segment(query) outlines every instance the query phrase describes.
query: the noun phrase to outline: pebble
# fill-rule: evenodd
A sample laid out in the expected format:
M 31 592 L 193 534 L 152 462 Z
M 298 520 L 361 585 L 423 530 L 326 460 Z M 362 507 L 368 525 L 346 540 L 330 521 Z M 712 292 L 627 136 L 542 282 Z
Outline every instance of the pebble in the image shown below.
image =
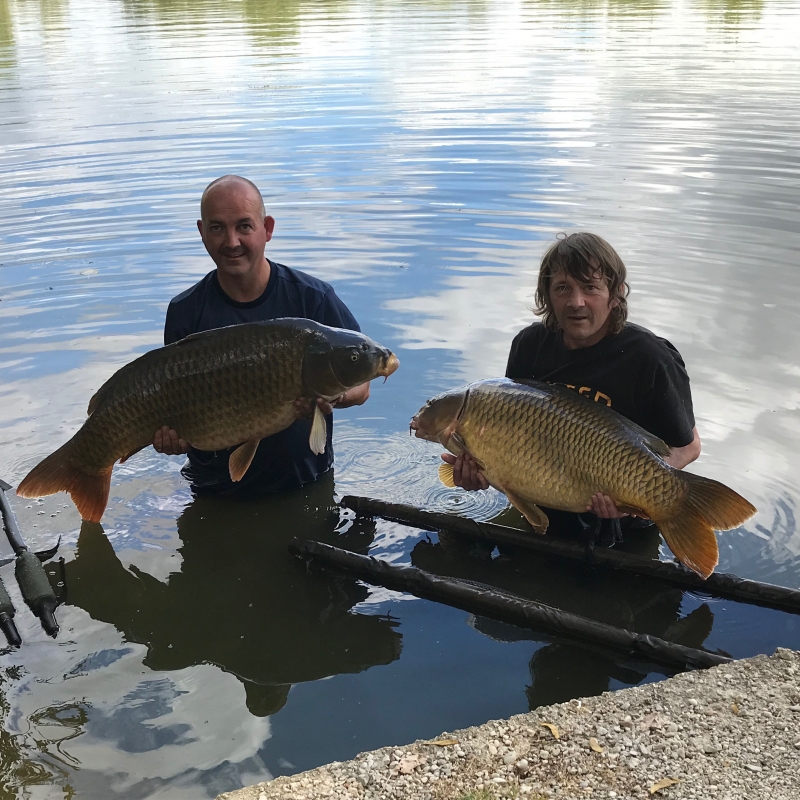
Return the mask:
M 424 741 L 358 755 L 352 761 L 333 764 L 220 795 L 217 800 L 457 800 L 471 796 L 495 800 L 511 797 L 562 800 L 617 798 L 628 800 L 707 800 L 799 800 L 797 786 L 800 767 L 800 689 L 796 676 L 800 668 L 800 653 L 779 649 L 773 657 L 759 656 L 710 669 L 686 673 L 664 681 L 572 701 L 461 731 L 442 733 L 436 740 L 454 739 L 458 744 L 439 748 Z M 556 725 L 561 735 L 557 742 L 541 722 Z M 678 783 L 651 792 L 652 787 L 667 777 Z M 587 742 L 595 737 L 604 752 L 593 751 Z

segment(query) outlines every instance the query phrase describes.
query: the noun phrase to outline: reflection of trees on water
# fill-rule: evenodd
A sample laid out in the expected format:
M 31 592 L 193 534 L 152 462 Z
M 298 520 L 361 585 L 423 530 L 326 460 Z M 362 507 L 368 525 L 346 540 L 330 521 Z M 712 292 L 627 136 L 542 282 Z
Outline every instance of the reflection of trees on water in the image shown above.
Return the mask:
M 16 64 L 15 51 L 16 46 L 14 32 L 14 18 L 10 4 L 11 0 L 0 0 L 0 72 L 4 73 L 12 68 Z
M 67 24 L 70 0 L 19 0 L 15 2 L 11 0 L 0 0 L 0 46 L 6 42 L 13 43 L 13 25 L 15 18 L 20 18 L 24 16 L 33 17 L 39 22 L 45 35 L 55 33 L 64 29 Z
M 310 487 L 281 497 L 249 502 L 196 499 L 178 519 L 182 564 L 164 583 L 137 568 L 125 569 L 99 524 L 83 524 L 74 560 L 66 565 L 67 602 L 84 608 L 93 618 L 113 624 L 129 640 L 147 645 L 145 665 L 154 670 L 178 670 L 194 665 L 211 663 L 236 676 L 245 687 L 247 707 L 256 717 L 276 713 L 284 704 L 292 684 L 340 674 L 359 672 L 374 665 L 390 663 L 400 656 L 401 638 L 387 618 L 351 613 L 352 606 L 368 597 L 368 590 L 354 581 L 325 575 L 308 581 L 305 566 L 286 552 L 291 537 L 311 538 L 365 550 L 372 541 L 374 525 L 349 531 L 345 542 L 334 532 L 338 517 L 333 499 L 333 480 L 331 474 Z
M 705 603 L 684 618 L 680 615 L 683 591 L 650 579 L 596 572 L 587 565 L 583 568 L 567 565 L 519 550 L 509 550 L 496 559 L 476 558 L 475 546 L 448 537 L 435 544 L 425 541 L 419 543 L 412 552 L 413 565 L 438 573 L 486 583 L 557 608 L 640 633 L 645 633 L 699 649 L 712 631 L 714 616 Z M 577 697 L 595 695 L 609 689 L 612 681 L 633 686 L 646 679 L 651 665 L 628 661 L 611 650 L 552 640 L 541 634 L 481 617 L 474 617 L 471 623 L 476 630 L 499 641 L 518 641 L 547 642 L 534 653 L 530 663 L 532 682 L 526 690 L 530 708 L 561 702 Z M 660 537 L 654 528 L 628 533 L 621 549 L 653 558 L 658 552 Z M 509 523 L 513 514 L 507 513 L 501 521 Z
M 671 4 L 668 0 L 528 0 L 528 6 L 539 11 L 559 12 L 567 16 L 595 17 L 602 14 L 612 18 L 620 19 L 633 17 L 654 16 L 659 13 L 667 11 Z
M 12 21 L 12 14 L 9 5 L 9 0 L 0 0 L 0 48 L 12 47 L 15 41 Z M 0 65 L 5 66 L 6 54 L 0 54 Z
M 764 0 L 697 0 L 697 7 L 701 9 L 709 19 L 712 24 L 721 24 L 725 26 L 737 26 L 745 22 L 750 23 L 758 20 L 762 15 L 765 4 Z
M 74 760 L 62 750 L 62 743 L 82 734 L 88 718 L 85 707 L 79 703 L 59 704 L 41 709 L 30 715 L 26 721 L 27 732 L 21 733 L 12 733 L 7 723 L 10 707 L 6 696 L 13 686 L 24 678 L 24 669 L 17 665 L 0 669 L 0 797 L 19 798 L 30 796 L 28 790 L 41 786 L 48 786 L 50 792 L 57 786 L 65 800 L 72 799 L 76 795 L 68 780 L 69 772 L 77 766 Z
M 660 13 L 665 13 L 673 9 L 674 3 L 669 0 L 528 0 L 529 7 L 539 10 L 556 10 L 566 14 L 577 14 L 584 16 L 604 14 L 620 20 L 631 17 L 654 16 Z M 720 19 L 727 25 L 737 25 L 744 21 L 752 21 L 760 16 L 764 6 L 764 0 L 699 0 L 695 7 L 700 9 L 712 20 Z
M 351 3 L 326 0 L 309 5 L 305 0 L 243 0 L 233 6 L 218 0 L 128 0 L 123 0 L 123 7 L 131 19 L 140 20 L 153 17 L 166 25 L 174 24 L 184 28 L 197 28 L 199 33 L 206 32 L 210 37 L 215 35 L 214 23 L 222 16 L 228 15 L 237 17 L 245 24 L 256 39 L 295 41 L 302 17 L 313 16 L 315 20 L 335 19 L 348 10 Z

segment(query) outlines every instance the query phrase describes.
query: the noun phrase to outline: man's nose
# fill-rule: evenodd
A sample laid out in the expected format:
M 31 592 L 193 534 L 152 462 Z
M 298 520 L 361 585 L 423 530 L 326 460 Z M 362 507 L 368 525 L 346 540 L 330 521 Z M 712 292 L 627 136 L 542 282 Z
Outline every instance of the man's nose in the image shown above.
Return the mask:
M 582 308 L 585 304 L 585 297 L 581 291 L 575 291 L 570 294 L 568 301 L 568 305 L 572 308 Z
M 224 240 L 224 246 L 229 248 L 234 249 L 239 246 L 239 241 L 238 234 L 235 227 L 225 229 Z

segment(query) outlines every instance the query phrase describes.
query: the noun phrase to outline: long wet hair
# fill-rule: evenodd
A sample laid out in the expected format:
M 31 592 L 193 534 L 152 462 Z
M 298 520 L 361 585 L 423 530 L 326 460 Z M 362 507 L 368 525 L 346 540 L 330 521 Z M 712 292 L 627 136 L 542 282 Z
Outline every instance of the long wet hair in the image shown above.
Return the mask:
M 558 233 L 557 240 L 546 252 L 542 258 L 535 297 L 535 313 L 542 318 L 543 323 L 549 330 L 558 330 L 558 324 L 550 302 L 550 283 L 553 275 L 563 270 L 572 278 L 581 282 L 592 280 L 599 269 L 607 284 L 609 292 L 609 302 L 617 299 L 617 306 L 611 309 L 609 335 L 617 334 L 624 328 L 628 315 L 627 298 L 629 287 L 626 281 L 627 274 L 625 265 L 615 250 L 602 237 L 586 232 L 568 234 Z

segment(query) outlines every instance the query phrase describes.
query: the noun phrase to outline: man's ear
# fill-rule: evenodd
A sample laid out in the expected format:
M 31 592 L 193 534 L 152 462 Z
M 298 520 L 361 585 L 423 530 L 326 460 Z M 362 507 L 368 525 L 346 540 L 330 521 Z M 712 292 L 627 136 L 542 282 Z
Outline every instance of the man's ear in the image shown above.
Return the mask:
M 266 241 L 270 241 L 274 230 L 275 223 L 275 219 L 271 216 L 267 215 L 264 220 L 264 226 L 266 234 Z
M 199 232 L 201 236 L 202 239 L 203 235 L 203 223 L 202 219 L 198 219 L 197 222 L 197 227 Z

